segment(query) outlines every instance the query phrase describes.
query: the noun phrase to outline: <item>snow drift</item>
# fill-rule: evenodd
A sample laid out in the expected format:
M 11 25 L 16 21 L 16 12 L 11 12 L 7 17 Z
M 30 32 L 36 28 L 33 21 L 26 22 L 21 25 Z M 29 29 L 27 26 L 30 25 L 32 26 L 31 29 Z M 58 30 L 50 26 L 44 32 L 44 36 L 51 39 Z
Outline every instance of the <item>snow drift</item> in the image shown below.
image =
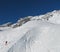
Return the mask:
M 57 11 L 56 9 L 55 11 L 47 13 L 43 15 L 35 16 L 30 16 L 23 18 L 21 18 L 21 19 L 16 22 L 18 23 L 10 24 L 12 23 L 7 23 L 3 25 L 0 25 L 0 52 L 60 52 L 60 10 Z

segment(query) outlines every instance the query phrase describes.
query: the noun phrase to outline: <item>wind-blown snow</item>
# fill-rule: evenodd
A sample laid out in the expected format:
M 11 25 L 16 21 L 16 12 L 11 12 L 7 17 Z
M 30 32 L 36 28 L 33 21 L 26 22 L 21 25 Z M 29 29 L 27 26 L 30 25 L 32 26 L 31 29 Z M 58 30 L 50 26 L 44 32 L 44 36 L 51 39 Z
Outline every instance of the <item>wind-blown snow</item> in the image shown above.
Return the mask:
M 48 13 L 44 15 L 36 16 L 32 16 L 26 17 L 17 21 L 17 23 L 13 24 L 9 25 L 11 24 L 5 24 L 5 25 L 0 27 L 0 52 L 60 52 L 60 17 L 59 19 L 60 15 L 60 12 L 58 11 L 54 11 L 49 13 Z M 7 44 L 6 42 L 7 40 Z

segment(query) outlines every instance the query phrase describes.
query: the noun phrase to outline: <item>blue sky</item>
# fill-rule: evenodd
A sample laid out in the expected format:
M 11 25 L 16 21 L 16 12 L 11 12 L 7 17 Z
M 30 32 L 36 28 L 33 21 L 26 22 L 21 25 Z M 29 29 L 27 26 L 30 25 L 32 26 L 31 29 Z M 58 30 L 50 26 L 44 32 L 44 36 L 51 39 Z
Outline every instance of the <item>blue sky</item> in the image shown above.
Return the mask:
M 13 22 L 13 23 L 17 21 L 20 17 L 31 16 L 39 15 L 44 14 L 51 11 L 55 10 L 59 10 L 60 8 L 60 0 L 0 0 L 0 24 L 2 24 L 8 22 Z

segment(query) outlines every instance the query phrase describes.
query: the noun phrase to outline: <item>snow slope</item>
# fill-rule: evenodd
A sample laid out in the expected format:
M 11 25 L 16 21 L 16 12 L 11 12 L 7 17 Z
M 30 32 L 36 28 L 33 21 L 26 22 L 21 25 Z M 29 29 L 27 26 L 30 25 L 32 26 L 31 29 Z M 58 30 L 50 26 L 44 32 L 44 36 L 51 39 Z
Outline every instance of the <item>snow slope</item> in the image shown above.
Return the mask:
M 55 11 L 47 13 L 48 14 L 37 16 L 32 16 L 26 17 L 23 19 L 18 20 L 18 22 L 14 24 L 7 26 L 6 27 L 6 23 L 4 27 L 1 26 L 0 29 L 1 30 L 0 33 L 0 52 L 60 52 L 60 20 L 59 22 L 60 18 L 59 19 L 60 14 L 59 16 L 60 12 L 59 9 L 57 12 L 55 9 Z M 6 42 L 7 40 L 7 44 Z
M 22 38 L 17 41 L 17 43 L 16 43 L 10 48 L 9 52 L 60 52 L 60 30 L 59 32 L 60 28 L 59 29 L 60 25 L 58 26 L 59 25 L 55 25 L 45 22 L 44 20 L 43 22 L 39 21 L 34 21 L 35 24 L 37 22 L 38 23 L 36 27 L 34 28 L 33 28 L 26 33 L 25 34 Z M 32 23 L 33 23 L 33 22 L 32 21 Z M 58 28 L 57 29 L 57 27 L 58 27 Z M 20 46 L 19 47 L 19 45 L 20 45 Z

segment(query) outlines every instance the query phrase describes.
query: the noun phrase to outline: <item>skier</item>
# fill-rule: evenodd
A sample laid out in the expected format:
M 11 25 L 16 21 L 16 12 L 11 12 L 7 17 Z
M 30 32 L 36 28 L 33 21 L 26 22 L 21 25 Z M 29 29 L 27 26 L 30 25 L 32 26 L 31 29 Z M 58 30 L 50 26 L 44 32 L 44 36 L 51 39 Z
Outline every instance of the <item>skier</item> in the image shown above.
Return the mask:
M 5 45 L 7 45 L 8 41 L 5 41 Z

